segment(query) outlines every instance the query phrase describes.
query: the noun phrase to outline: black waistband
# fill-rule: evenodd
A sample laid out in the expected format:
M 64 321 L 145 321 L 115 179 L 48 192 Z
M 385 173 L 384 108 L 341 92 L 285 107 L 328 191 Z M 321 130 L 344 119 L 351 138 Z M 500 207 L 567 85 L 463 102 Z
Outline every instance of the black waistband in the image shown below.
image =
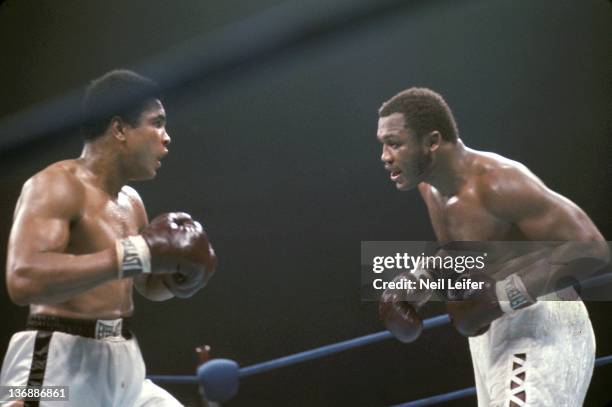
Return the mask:
M 26 326 L 27 329 L 47 331 L 57 331 L 80 336 L 101 339 L 99 338 L 113 335 L 103 335 L 100 334 L 100 328 L 106 322 L 103 320 L 91 320 L 67 318 L 40 314 L 28 315 Z M 123 318 L 121 322 L 121 335 L 125 338 L 130 338 L 132 335 L 129 329 L 130 318 Z

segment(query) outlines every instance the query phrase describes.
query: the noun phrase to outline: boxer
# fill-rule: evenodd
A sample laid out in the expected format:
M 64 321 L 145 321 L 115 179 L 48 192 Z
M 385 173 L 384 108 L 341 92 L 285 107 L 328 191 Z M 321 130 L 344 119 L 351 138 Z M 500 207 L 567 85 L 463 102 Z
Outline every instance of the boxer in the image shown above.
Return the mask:
M 582 267 L 589 258 L 599 265 L 608 263 L 608 252 L 602 235 L 582 209 L 568 199 L 551 190 L 522 164 L 492 153 L 467 148 L 460 138 L 453 114 L 441 95 L 426 88 L 410 88 L 394 96 L 379 108 L 377 137 L 382 145 L 382 161 L 397 189 L 403 192 L 417 187 L 426 205 L 435 234 L 441 244 L 457 241 L 496 242 L 489 245 L 489 257 L 499 260 L 499 267 L 483 272 L 467 272 L 457 278 L 480 282 L 480 289 L 449 290 L 446 294 L 449 314 L 456 328 L 469 338 L 479 406 L 575 406 L 582 405 L 594 368 L 595 345 L 594 333 L 585 307 L 576 295 L 576 301 L 553 301 L 561 298 L 559 289 L 572 290 L 570 285 L 551 285 L 549 281 L 575 281 L 591 276 L 597 267 Z M 389 290 L 381 296 L 380 315 L 387 328 L 399 339 L 406 342 L 416 339 L 422 328 L 417 311 L 429 294 L 413 290 Z M 540 257 L 528 262 L 529 253 L 512 253 L 512 246 L 503 241 L 554 241 Z M 428 278 L 427 270 L 397 278 Z M 575 242 L 587 242 L 585 250 L 575 250 Z
M 91 119 L 83 127 L 85 139 L 81 157 L 53 163 L 29 179 L 24 185 L 16 206 L 8 247 L 6 278 L 9 296 L 15 303 L 30 309 L 26 330 L 16 333 L 11 339 L 2 367 L 0 382 L 1 386 L 68 386 L 68 401 L 23 400 L 15 405 L 90 406 L 140 406 L 149 405 L 178 406 L 179 402 L 166 391 L 145 379 L 145 366 L 137 343 L 126 325 L 133 312 L 133 288 L 153 301 L 190 297 L 204 286 L 215 270 L 216 256 L 201 225 L 184 212 L 159 215 L 149 224 L 143 203 L 137 192 L 126 184 L 131 181 L 154 179 L 171 140 L 166 130 L 166 116 L 156 83 L 131 71 L 114 70 L 93 81 L 87 89 L 83 102 L 84 113 Z M 109 102 L 130 96 L 112 110 L 100 109 L 110 107 Z

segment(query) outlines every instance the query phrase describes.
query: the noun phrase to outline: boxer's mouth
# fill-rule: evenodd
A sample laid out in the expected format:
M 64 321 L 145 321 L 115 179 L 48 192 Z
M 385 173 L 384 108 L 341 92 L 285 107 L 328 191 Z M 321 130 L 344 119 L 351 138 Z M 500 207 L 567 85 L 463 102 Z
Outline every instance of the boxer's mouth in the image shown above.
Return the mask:
M 390 178 L 393 180 L 397 179 L 401 173 L 402 172 L 398 170 L 394 170 L 390 172 Z

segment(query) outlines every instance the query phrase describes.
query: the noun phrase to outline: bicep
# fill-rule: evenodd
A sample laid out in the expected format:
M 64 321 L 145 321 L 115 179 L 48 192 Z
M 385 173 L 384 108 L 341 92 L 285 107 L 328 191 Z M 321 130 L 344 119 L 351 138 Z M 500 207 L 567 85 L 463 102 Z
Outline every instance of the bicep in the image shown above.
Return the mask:
M 62 252 L 66 249 L 69 239 L 69 220 L 60 216 L 51 216 L 48 214 L 38 214 L 31 211 L 23 210 L 15 219 L 11 233 L 11 243 L 14 243 L 15 248 L 20 247 L 31 251 L 42 252 Z
M 45 189 L 38 184 L 26 185 L 18 202 L 10 235 L 8 251 L 8 261 L 9 269 L 16 263 L 26 260 L 29 256 L 45 252 L 64 252 L 69 242 L 70 222 L 74 214 L 75 205 L 71 198 L 66 198 L 62 192 L 59 197 L 53 187 Z
M 510 170 L 504 177 L 498 176 L 491 181 L 493 187 L 489 188 L 486 196 L 487 204 L 492 212 L 504 220 L 516 225 L 527 239 L 537 241 L 545 241 L 594 240 L 603 239 L 592 222 L 582 209 L 568 199 L 546 187 L 541 181 L 526 170 Z
M 603 238 L 589 217 L 580 208 L 570 201 L 560 196 L 554 197 L 554 196 L 545 202 L 537 204 L 536 208 L 523 216 L 519 216 L 516 224 L 523 234 L 530 240 L 547 241 L 570 241 L 603 240 Z

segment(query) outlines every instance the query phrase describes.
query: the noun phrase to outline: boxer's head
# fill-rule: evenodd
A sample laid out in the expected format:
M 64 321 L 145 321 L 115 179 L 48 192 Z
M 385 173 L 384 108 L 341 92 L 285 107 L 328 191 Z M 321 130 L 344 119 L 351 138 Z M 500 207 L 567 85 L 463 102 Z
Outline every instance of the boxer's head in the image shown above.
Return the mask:
M 379 111 L 379 117 L 377 137 L 383 146 L 381 159 L 399 190 L 408 190 L 414 187 L 426 179 L 435 163 L 437 148 L 443 143 L 456 143 L 458 136 L 457 126 L 449 107 L 440 95 L 428 89 L 422 88 L 411 88 L 399 93 L 383 104 Z
M 121 164 L 126 176 L 131 179 L 149 179 L 154 177 L 162 157 L 167 154 L 167 146 L 170 140 L 165 128 L 166 120 L 165 110 L 160 100 L 160 93 L 158 84 L 129 70 L 114 70 L 93 81 L 87 88 L 83 102 L 84 115 L 89 119 L 82 127 L 86 142 L 95 140 L 103 136 L 108 136 L 117 148 L 116 154 L 121 158 Z

